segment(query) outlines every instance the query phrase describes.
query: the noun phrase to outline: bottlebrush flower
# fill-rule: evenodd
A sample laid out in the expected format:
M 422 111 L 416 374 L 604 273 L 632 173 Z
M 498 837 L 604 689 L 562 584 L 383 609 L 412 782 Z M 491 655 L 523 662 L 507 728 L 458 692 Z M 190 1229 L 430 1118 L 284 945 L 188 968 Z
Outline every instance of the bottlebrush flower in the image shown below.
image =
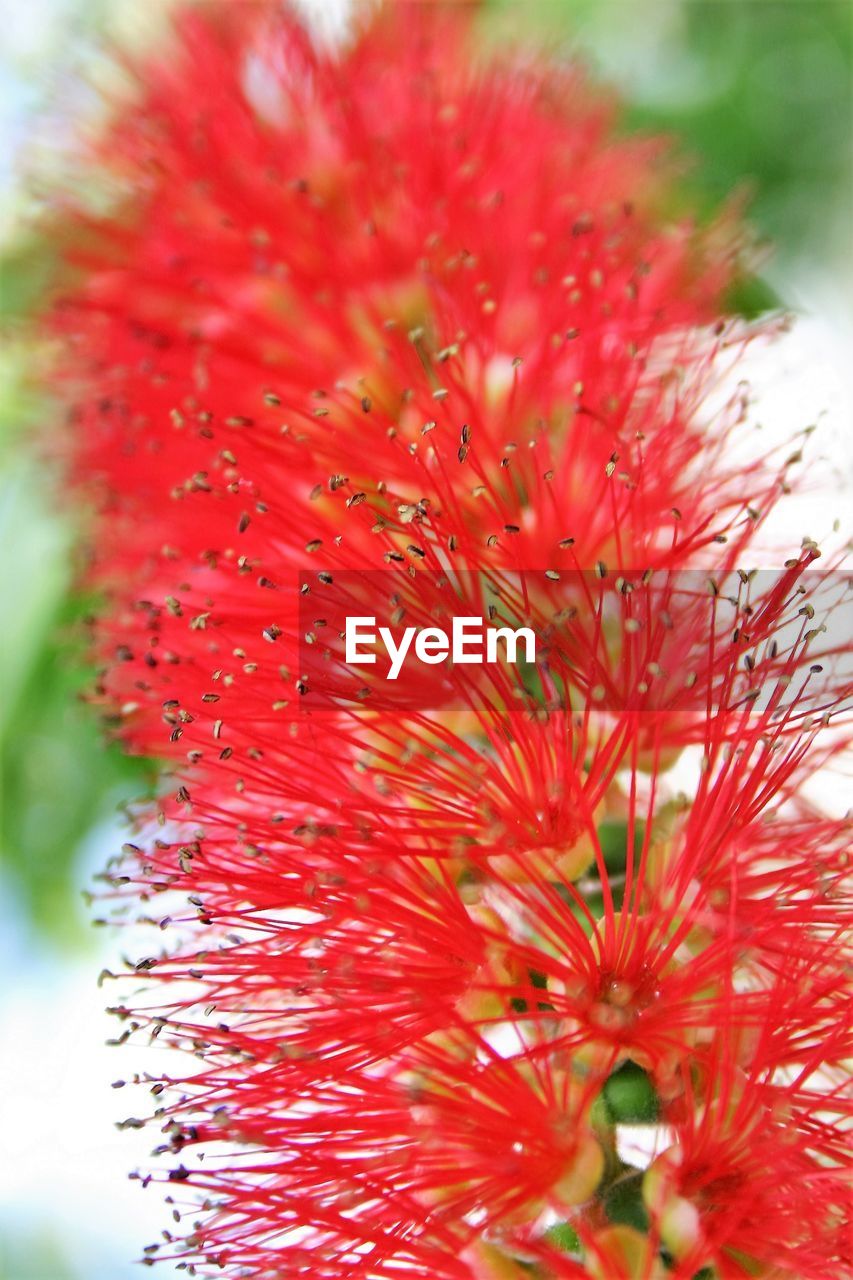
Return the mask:
M 113 1007 L 131 1034 L 148 1032 L 197 1059 L 151 1086 L 170 1167 L 162 1173 L 180 1228 L 145 1255 L 181 1258 L 192 1274 L 386 1278 L 781 1276 L 825 1280 L 850 1273 L 841 1224 L 844 1103 L 836 1080 L 850 1051 L 842 935 L 847 829 L 802 799 L 803 781 L 846 745 L 843 583 L 812 568 L 820 552 L 808 541 L 775 572 L 749 569 L 756 528 L 787 486 L 784 461 L 730 462 L 728 448 L 750 421 L 742 391 L 709 407 L 751 334 L 725 307 L 746 243 L 733 214 L 704 227 L 677 210 L 674 166 L 660 140 L 621 136 L 612 103 L 576 68 L 513 53 L 477 54 L 470 12 L 394 4 L 363 23 L 340 52 L 318 51 L 292 15 L 244 5 L 181 12 L 171 41 L 137 66 L 138 88 L 95 149 L 115 184 L 108 215 L 65 209 L 68 283 L 54 314 L 67 351 L 56 377 L 71 405 L 73 476 L 96 506 L 89 578 L 106 594 L 95 643 L 105 665 L 98 693 L 129 749 L 164 759 L 163 795 L 108 873 L 105 893 L 161 926 L 151 953 L 135 964 L 146 990 Z M 430 626 L 455 614 L 534 628 L 537 664 L 424 668 L 393 681 L 342 660 L 343 619 L 384 611 L 390 625 Z M 628 1150 L 631 1125 L 647 1125 L 646 1169 Z

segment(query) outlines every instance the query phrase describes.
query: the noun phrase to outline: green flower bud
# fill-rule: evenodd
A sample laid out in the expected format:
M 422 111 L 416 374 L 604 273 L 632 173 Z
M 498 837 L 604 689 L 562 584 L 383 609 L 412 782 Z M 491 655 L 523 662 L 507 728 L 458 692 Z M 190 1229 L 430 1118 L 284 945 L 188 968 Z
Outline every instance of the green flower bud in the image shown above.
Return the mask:
M 660 1102 L 653 1083 L 648 1073 L 632 1061 L 627 1061 L 611 1074 L 603 1087 L 603 1095 L 612 1123 L 642 1124 L 655 1122 L 659 1116 Z

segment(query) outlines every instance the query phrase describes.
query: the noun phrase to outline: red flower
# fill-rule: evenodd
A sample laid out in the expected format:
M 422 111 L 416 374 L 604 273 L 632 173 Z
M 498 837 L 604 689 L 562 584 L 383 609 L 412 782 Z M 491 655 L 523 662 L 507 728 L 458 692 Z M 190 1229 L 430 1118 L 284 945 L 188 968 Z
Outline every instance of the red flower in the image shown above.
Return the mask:
M 842 703 L 846 638 L 822 637 L 815 611 L 838 617 L 834 578 L 807 572 L 819 552 L 809 543 L 777 573 L 742 572 L 756 527 L 784 487 L 774 459 L 734 467 L 725 449 L 748 415 L 740 393 L 716 417 L 704 406 L 750 335 L 724 311 L 743 238 L 731 217 L 705 228 L 674 212 L 673 167 L 660 141 L 619 137 L 611 104 L 577 70 L 505 54 L 478 59 L 466 16 L 391 6 L 337 55 L 317 52 L 295 20 L 250 6 L 181 15 L 172 44 L 140 67 L 138 103 L 120 114 L 99 148 L 119 192 L 109 217 L 69 214 L 76 279 L 56 313 L 70 356 L 61 373 L 72 406 L 75 477 L 98 504 L 90 578 L 108 594 L 96 641 L 105 664 L 100 693 L 129 749 L 166 758 L 169 787 L 108 882 L 162 925 L 154 951 L 136 965 L 163 1003 L 117 1006 L 119 1017 L 196 1055 L 184 1078 L 153 1082 L 178 1221 L 193 1223 L 158 1249 L 205 1274 L 461 1278 L 544 1276 L 773 1275 L 830 1280 L 843 1265 L 837 1168 L 843 1163 L 833 1078 L 848 1051 L 840 942 L 846 831 L 798 798 L 808 770 L 844 745 L 824 727 Z M 337 634 L 346 615 L 383 612 L 394 626 L 463 614 L 533 628 L 541 645 L 534 666 L 428 668 L 392 682 L 343 661 Z M 619 1152 L 623 1122 L 654 1124 L 659 1156 L 644 1178 Z M 691 792 L 679 793 L 667 772 L 677 759 Z

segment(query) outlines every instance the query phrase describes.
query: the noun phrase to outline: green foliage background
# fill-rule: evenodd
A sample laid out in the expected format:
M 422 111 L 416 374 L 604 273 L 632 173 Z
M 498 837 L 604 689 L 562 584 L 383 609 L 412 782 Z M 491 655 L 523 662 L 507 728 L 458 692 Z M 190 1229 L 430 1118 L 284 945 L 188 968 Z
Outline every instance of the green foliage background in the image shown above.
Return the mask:
M 751 221 L 773 244 L 781 270 L 804 260 L 824 269 L 843 260 L 849 272 L 853 261 L 853 4 L 850 0 L 529 0 L 493 0 L 489 8 L 503 28 L 516 29 L 521 17 L 557 46 L 580 48 L 625 99 L 627 126 L 671 133 L 694 164 L 690 181 L 708 209 L 740 189 L 748 196 Z

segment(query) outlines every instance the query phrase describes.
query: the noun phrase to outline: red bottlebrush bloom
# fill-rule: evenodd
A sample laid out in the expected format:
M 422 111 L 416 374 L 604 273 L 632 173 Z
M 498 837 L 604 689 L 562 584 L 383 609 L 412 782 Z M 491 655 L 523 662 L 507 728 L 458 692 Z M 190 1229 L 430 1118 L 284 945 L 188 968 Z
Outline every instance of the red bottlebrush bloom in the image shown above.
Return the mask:
M 183 1075 L 152 1082 L 178 1231 L 148 1254 L 181 1258 L 194 1275 L 445 1280 L 766 1276 L 826 1280 L 850 1273 L 843 1228 L 843 1064 L 849 1054 L 842 901 L 848 831 L 802 799 L 803 781 L 846 745 L 843 584 L 810 568 L 820 553 L 808 542 L 777 572 L 745 569 L 760 521 L 785 488 L 781 463 L 731 464 L 726 447 L 749 420 L 740 391 L 714 412 L 707 406 L 751 334 L 725 308 L 745 240 L 733 216 L 704 227 L 675 210 L 674 168 L 661 141 L 619 135 L 613 105 L 578 70 L 506 53 L 477 57 L 469 13 L 395 5 L 379 12 L 336 53 L 316 49 L 297 20 L 275 9 L 185 10 L 168 45 L 139 66 L 136 103 L 123 106 L 96 155 L 115 180 L 109 215 L 69 211 L 67 262 L 77 272 L 55 311 L 69 354 L 58 375 L 71 404 L 74 477 L 97 506 L 90 578 L 107 596 L 95 639 L 105 667 L 99 693 L 129 749 L 165 759 L 163 796 L 109 874 L 107 894 L 136 904 L 163 931 L 137 966 L 147 992 L 114 1008 L 120 1019 L 196 1056 Z M 408 666 L 396 681 L 343 653 L 344 620 L 373 614 L 395 634 L 466 617 L 536 635 L 536 661 Z M 647 1126 L 646 1164 L 629 1152 L 632 1125 Z

